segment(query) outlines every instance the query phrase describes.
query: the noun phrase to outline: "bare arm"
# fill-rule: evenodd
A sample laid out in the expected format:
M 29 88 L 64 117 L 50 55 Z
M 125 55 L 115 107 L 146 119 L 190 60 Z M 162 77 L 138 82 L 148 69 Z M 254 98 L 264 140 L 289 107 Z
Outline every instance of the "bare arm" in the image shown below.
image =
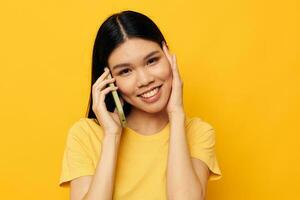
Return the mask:
M 71 200 L 100 200 L 98 199 L 105 200 L 110 200 L 112 199 L 114 184 L 116 163 L 117 161 L 118 150 L 120 139 L 120 134 L 114 134 L 106 133 L 103 140 L 103 144 L 102 148 L 101 157 L 97 166 L 94 176 L 86 176 L 75 179 L 71 181 Z
M 168 199 L 173 200 L 181 199 L 194 200 L 204 200 L 204 195 L 203 186 L 200 181 L 193 167 L 193 163 L 190 157 L 188 148 L 184 126 L 184 122 L 185 116 L 184 112 L 180 112 L 182 113 L 177 113 L 170 117 L 170 138 L 168 159 L 167 174 L 167 187 Z

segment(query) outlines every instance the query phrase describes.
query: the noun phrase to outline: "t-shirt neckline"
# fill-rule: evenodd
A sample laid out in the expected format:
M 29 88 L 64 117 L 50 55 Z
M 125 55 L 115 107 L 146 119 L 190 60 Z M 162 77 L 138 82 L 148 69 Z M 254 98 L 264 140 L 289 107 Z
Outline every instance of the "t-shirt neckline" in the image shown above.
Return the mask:
M 134 130 L 129 127 L 125 127 L 125 129 L 124 129 L 126 133 L 127 133 L 131 136 L 137 139 L 142 140 L 152 140 L 161 138 L 166 136 L 169 132 L 168 130 L 169 126 L 170 123 L 168 122 L 163 128 L 156 133 L 149 135 L 145 135 L 141 134 Z

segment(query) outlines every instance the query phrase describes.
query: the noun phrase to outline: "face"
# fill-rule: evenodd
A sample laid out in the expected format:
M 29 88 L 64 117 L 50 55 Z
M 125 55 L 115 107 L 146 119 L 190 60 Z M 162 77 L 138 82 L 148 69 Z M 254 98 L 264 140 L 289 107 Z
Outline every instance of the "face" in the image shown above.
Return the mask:
M 114 50 L 108 58 L 108 64 L 113 77 L 115 77 L 119 93 L 122 99 L 132 105 L 132 109 L 137 109 L 149 113 L 156 113 L 162 111 L 167 105 L 171 90 L 172 82 L 172 73 L 170 64 L 166 56 L 163 51 L 157 43 L 147 40 L 134 38 L 126 41 Z

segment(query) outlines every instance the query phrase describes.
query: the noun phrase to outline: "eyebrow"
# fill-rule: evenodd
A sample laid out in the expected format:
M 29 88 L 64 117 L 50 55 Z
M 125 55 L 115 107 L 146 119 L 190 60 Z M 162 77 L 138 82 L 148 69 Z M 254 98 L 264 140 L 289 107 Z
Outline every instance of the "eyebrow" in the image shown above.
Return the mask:
M 117 68 L 127 66 L 131 64 L 129 63 L 123 63 L 115 65 L 112 67 L 113 70 Z M 145 56 L 144 59 L 145 60 L 153 55 L 157 53 L 159 53 L 159 51 L 157 50 L 155 51 L 154 51 Z

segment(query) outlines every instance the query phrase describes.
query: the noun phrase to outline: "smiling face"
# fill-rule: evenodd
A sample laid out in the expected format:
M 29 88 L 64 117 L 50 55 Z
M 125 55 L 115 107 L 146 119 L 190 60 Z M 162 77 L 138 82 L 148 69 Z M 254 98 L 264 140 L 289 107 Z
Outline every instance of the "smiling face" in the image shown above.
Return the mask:
M 151 113 L 156 113 L 162 111 L 167 105 L 171 90 L 172 82 L 172 73 L 170 64 L 166 56 L 163 51 L 157 43 L 147 40 L 135 38 L 127 40 L 112 52 L 108 59 L 108 64 L 113 77 L 116 79 L 116 85 L 121 96 L 124 100 L 133 106 L 132 110 L 138 109 L 140 111 Z

